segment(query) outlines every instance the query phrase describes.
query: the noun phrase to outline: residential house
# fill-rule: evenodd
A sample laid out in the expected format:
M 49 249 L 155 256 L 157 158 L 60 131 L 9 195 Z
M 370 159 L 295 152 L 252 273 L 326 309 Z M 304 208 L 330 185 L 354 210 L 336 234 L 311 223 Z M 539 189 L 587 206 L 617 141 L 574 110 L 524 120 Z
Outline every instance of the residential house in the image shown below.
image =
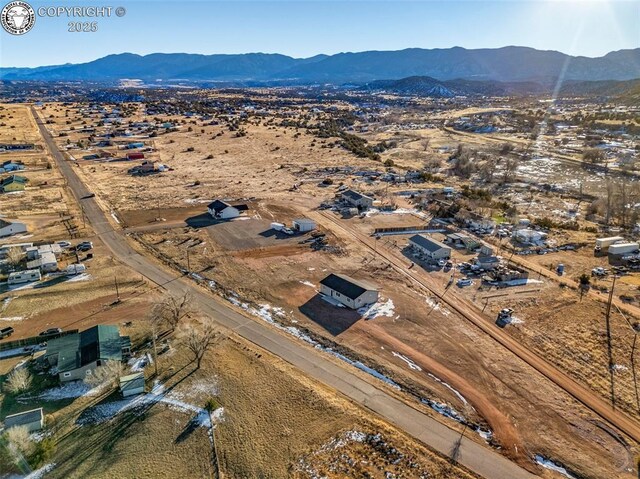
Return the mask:
M 41 430 L 44 426 L 44 416 L 42 407 L 36 409 L 30 410 L 19 413 L 6 416 L 4 420 L 4 426 L 7 430 L 13 427 L 25 427 L 29 433 L 35 432 Z
M 479 241 L 466 234 L 462 233 L 454 233 L 446 235 L 446 242 L 450 244 L 455 247 L 464 248 L 468 251 L 473 251 L 479 248 L 481 245 Z
M 451 256 L 452 249 L 443 243 L 432 238 L 419 234 L 415 234 L 409 240 L 409 246 L 421 256 L 423 256 L 431 260 L 448 260 Z
M 493 256 L 479 255 L 476 259 L 475 263 L 478 267 L 487 271 L 493 270 L 497 268 L 501 265 L 501 258 L 497 256 Z
M 372 207 L 374 200 L 372 197 L 365 195 L 354 190 L 349 189 L 341 193 L 341 199 L 348 203 L 352 206 L 362 211 Z
M 55 366 L 61 382 L 83 379 L 92 374 L 95 369 L 107 361 L 121 361 L 130 354 L 131 343 L 129 337 L 120 335 L 117 327 L 112 325 L 99 325 L 78 333 L 62 336 L 48 341 L 46 352 L 44 356 L 51 366 Z
M 230 204 L 220 200 L 216 200 L 208 205 L 208 211 L 211 216 L 218 219 L 231 219 L 240 216 L 241 212 L 248 210 L 248 206 L 244 204 L 236 205 L 230 205 Z
M 45 253 L 49 253 L 53 254 L 57 258 L 61 256 L 62 251 L 62 247 L 57 243 L 48 244 L 39 246 L 35 246 L 27 247 L 25 250 L 27 256 L 27 260 L 33 260 L 41 258 Z
M 332 273 L 320 281 L 320 292 L 329 297 L 352 309 L 357 309 L 366 305 L 375 303 L 378 299 L 379 294 L 377 288 L 369 283 L 364 281 L 357 280 L 345 275 Z
M 58 264 L 56 256 L 53 252 L 44 252 L 36 258 L 32 260 L 27 262 L 27 268 L 30 270 L 34 270 L 38 269 L 42 273 L 54 272 L 58 270 Z
M 28 180 L 26 177 L 16 175 L 12 175 L 0 181 L 0 190 L 4 193 L 19 191 L 24 191 Z
M 11 172 L 15 171 L 24 170 L 25 169 L 25 165 L 20 161 L 9 160 L 0 164 L 0 173 Z
M 0 219 L 0 237 L 4 237 L 27 232 L 27 228 L 25 224 L 20 222 L 4 220 L 5 219 Z

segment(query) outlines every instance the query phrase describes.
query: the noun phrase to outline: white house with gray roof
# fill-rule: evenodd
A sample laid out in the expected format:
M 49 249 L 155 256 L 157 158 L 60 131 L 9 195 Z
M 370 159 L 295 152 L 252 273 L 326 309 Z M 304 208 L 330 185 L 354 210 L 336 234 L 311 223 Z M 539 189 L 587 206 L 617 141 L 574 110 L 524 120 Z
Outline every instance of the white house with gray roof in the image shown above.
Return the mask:
M 443 243 L 432 238 L 419 234 L 415 234 L 409 240 L 409 246 L 420 255 L 432 260 L 448 260 L 451 256 L 452 249 Z

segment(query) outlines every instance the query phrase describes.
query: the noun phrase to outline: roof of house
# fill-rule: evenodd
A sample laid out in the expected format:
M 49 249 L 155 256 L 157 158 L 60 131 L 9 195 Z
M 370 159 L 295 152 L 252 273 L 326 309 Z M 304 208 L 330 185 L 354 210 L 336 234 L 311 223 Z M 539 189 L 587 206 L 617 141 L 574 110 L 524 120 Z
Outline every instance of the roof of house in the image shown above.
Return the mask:
M 64 372 L 79 368 L 98 360 L 122 360 L 122 346 L 131 339 L 127 337 L 121 337 L 116 326 L 108 325 L 99 325 L 75 334 L 71 334 L 50 340 L 47 346 L 47 355 L 58 354 L 58 372 Z
M 28 180 L 27 178 L 22 176 L 16 175 L 11 175 L 10 177 L 4 178 L 0 184 L 3 186 L 10 184 L 14 182 L 21 183 L 25 184 Z
M 248 210 L 248 206 L 245 204 L 232 205 L 220 200 L 216 200 L 208 205 L 208 209 L 213 210 L 218 213 L 229 207 L 235 208 L 239 211 L 244 211 Z
M 437 251 L 441 249 L 445 249 L 450 250 L 448 246 L 438 241 L 419 234 L 415 234 L 408 240 L 432 253 Z
M 30 410 L 6 416 L 4 422 L 6 428 L 30 424 L 34 422 L 43 420 L 43 408 L 38 408 L 36 409 Z
M 3 228 L 11 225 L 13 223 L 3 220 L 4 219 L 0 219 L 0 228 Z
M 319 282 L 323 285 L 349 298 L 354 300 L 367 291 L 377 291 L 376 287 L 368 282 L 356 280 L 346 275 L 332 273 Z
M 342 196 L 345 196 L 357 201 L 358 200 L 364 198 L 372 199 L 372 198 L 368 196 L 358 192 L 354 190 L 349 189 L 342 192 Z
M 27 262 L 27 268 L 31 269 L 35 269 L 43 265 L 48 264 L 57 264 L 57 260 L 55 254 L 52 252 L 43 252 L 39 258 Z

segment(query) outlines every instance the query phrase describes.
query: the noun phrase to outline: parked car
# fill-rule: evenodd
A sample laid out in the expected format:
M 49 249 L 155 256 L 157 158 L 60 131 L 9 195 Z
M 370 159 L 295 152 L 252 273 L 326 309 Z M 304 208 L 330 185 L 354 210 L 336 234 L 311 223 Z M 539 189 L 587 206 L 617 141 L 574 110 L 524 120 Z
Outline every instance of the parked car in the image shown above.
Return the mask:
M 473 284 L 473 280 L 469 278 L 462 278 L 457 281 L 457 286 L 461 288 L 463 287 L 470 286 Z
M 0 339 L 2 339 L 9 336 L 14 333 L 14 328 L 10 327 L 7 327 L 0 329 Z
M 66 241 L 58 241 L 57 244 L 62 248 L 67 249 L 65 248 L 69 248 L 72 246 L 70 242 Z
M 39 336 L 48 336 L 62 333 L 64 331 L 60 328 L 50 328 L 48 329 L 43 331 L 39 333 Z
M 76 250 L 85 252 L 90 250 L 94 247 L 93 246 L 92 242 L 86 241 L 88 242 L 84 242 L 80 243 L 76 246 Z

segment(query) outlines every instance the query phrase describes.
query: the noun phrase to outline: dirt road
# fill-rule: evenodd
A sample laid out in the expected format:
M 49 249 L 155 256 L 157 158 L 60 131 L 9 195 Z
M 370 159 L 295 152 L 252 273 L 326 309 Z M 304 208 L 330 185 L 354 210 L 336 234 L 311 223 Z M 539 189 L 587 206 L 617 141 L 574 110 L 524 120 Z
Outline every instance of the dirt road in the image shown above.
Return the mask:
M 640 424 L 624 413 L 615 409 L 594 392 L 583 386 L 520 343 L 503 330 L 495 326 L 492 319 L 481 313 L 475 305 L 465 298 L 457 294 L 453 287 L 445 292 L 443 287 L 435 282 L 425 271 L 418 268 L 407 270 L 408 259 L 400 255 L 397 251 L 388 249 L 383 245 L 376 245 L 375 240 L 356 231 L 334 217 L 330 212 L 320 212 L 317 216 L 331 222 L 341 228 L 389 263 L 401 274 L 427 289 L 437 296 L 450 308 L 471 322 L 499 343 L 553 382 L 588 408 L 637 442 L 640 442 Z
M 457 462 L 485 478 L 529 479 L 535 476 L 497 453 L 473 441 L 460 436 L 460 434 L 366 381 L 354 371 L 332 360 L 332 358 L 262 322 L 248 318 L 217 298 L 204 292 L 197 286 L 138 253 L 130 245 L 120 231 L 114 229 L 94 198 L 84 198 L 90 192 L 76 174 L 72 163 L 65 160 L 34 108 L 32 112 L 47 146 L 97 235 L 119 260 L 162 287 L 170 294 L 180 295 L 188 291 L 193 295 L 195 306 L 219 324 L 297 367 L 313 378 L 331 387 L 380 416 L 392 424 L 446 456 L 455 452 Z

